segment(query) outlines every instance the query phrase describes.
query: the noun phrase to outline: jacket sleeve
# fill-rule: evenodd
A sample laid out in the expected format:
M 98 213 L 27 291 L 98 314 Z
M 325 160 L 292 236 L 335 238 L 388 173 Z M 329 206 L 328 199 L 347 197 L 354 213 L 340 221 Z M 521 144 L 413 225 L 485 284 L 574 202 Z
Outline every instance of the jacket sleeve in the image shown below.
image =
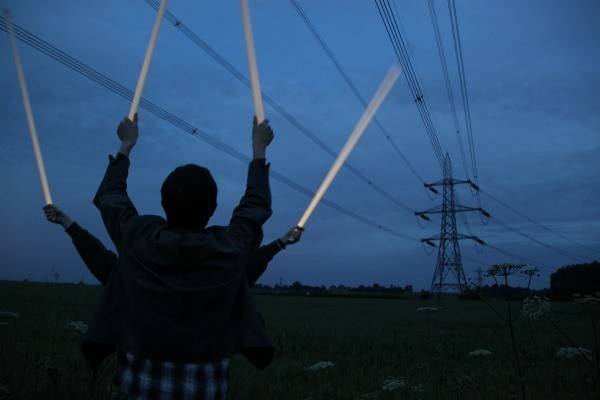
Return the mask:
M 252 287 L 265 271 L 269 263 L 272 259 L 282 248 L 276 240 L 267 245 L 262 246 L 258 249 L 250 256 L 249 261 L 246 267 L 246 274 L 248 285 Z
M 108 249 L 95 237 L 76 223 L 72 223 L 66 230 L 66 231 L 72 239 L 74 245 L 82 259 L 90 271 L 102 285 L 106 284 L 113 268 L 117 261 L 117 255 Z
M 94 205 L 99 209 L 102 219 L 110 237 L 118 250 L 122 249 L 122 226 L 131 218 L 138 215 L 137 211 L 128 196 L 127 191 L 127 182 L 128 171 L 130 163 L 128 157 L 118 153 L 116 157 L 109 156 L 109 163 L 104 177 L 93 200 Z
M 255 250 L 259 245 L 262 240 L 262 226 L 272 214 L 271 205 L 271 195 L 269 183 L 269 166 L 264 159 L 255 159 L 249 165 L 246 191 L 239 204 L 235 209 L 229 224 L 227 228 L 230 234 L 235 237 L 241 251 L 245 252 Z

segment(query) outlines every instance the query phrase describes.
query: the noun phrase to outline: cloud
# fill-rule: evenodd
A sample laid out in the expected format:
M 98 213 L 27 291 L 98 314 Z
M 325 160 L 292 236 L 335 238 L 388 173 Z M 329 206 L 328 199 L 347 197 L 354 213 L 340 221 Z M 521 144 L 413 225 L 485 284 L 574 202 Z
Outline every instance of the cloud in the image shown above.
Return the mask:
M 578 10 L 560 16 L 549 6 L 534 24 L 540 10 L 532 6 L 515 16 L 512 4 L 459 8 L 481 186 L 539 221 L 593 246 L 600 234 L 598 135 L 598 48 L 587 39 L 592 28 Z M 103 173 L 108 154 L 116 150 L 115 127 L 127 110 L 129 103 L 22 44 L 31 94 L 50 179 L 57 202 L 103 240 L 108 240 L 90 200 Z M 263 89 L 321 140 L 337 152 L 364 111 L 298 17 L 287 4 L 257 3 L 253 10 Z M 41 196 L 11 59 L 0 58 L 0 90 L 10 95 L 0 97 L 0 163 L 8 190 L 0 194 L 0 216 L 6 222 L 0 231 L 5 278 L 44 277 L 48 268 L 55 268 L 67 279 L 78 279 L 84 270 L 67 238 L 41 218 Z M 417 287 L 428 287 L 436 257 L 425 256 L 418 243 L 393 237 L 321 205 L 310 222 L 302 243 L 278 256 L 264 279 L 268 282 L 301 280 L 310 283 L 415 283 Z M 252 104 L 249 91 L 172 26 L 164 25 L 144 96 L 245 154 L 250 154 L 250 121 Z M 48 7 L 29 1 L 14 3 L 14 16 L 23 26 L 130 88 L 134 86 L 154 13 L 144 2 L 128 4 L 115 1 L 92 6 L 66 0 Z M 134 153 L 129 190 L 142 212 L 161 214 L 158 187 L 172 168 L 190 161 L 210 167 L 219 185 L 219 208 L 214 223 L 225 224 L 242 193 L 247 166 L 144 111 L 140 112 L 142 137 Z M 326 2 L 306 10 L 367 101 L 394 59 L 375 6 L 353 2 L 343 13 L 334 13 L 338 5 Z M 453 158 L 455 177 L 464 177 L 451 122 L 442 75 L 425 3 L 405 4 L 400 7 L 414 62 L 428 99 L 441 142 Z M 425 210 L 441 202 L 439 197 L 431 199 L 375 126 L 370 126 L 349 161 L 375 183 L 414 210 Z M 377 117 L 426 182 L 442 178 L 416 108 L 405 83 L 400 81 L 382 107 Z M 439 226 L 418 227 L 413 214 L 402 209 L 344 168 L 326 197 L 364 217 L 418 239 L 437 233 Z M 273 169 L 314 191 L 333 160 L 270 107 L 266 109 L 277 136 L 269 154 Z M 172 10 L 245 74 L 246 63 L 237 4 L 175 4 Z M 278 237 L 297 221 L 309 199 L 274 180 L 272 185 L 275 214 L 265 227 L 266 240 Z M 470 220 L 477 234 L 497 241 L 511 250 L 556 266 L 567 260 L 552 256 L 493 225 L 481 226 L 474 215 Z M 525 232 L 542 234 L 518 217 L 483 197 L 484 207 Z M 447 26 L 442 26 L 457 102 L 459 95 Z M 568 251 L 581 251 L 563 240 L 545 235 L 543 239 Z M 488 262 L 503 260 L 502 256 L 488 251 L 479 258 Z M 476 204 L 474 199 L 459 187 L 461 202 Z M 569 39 L 557 38 L 551 31 L 569 32 Z M 20 248 L 36 249 L 20 258 Z M 511 30 L 504 29 L 509 18 L 516 22 Z M 465 254 L 472 254 L 472 245 L 464 243 Z

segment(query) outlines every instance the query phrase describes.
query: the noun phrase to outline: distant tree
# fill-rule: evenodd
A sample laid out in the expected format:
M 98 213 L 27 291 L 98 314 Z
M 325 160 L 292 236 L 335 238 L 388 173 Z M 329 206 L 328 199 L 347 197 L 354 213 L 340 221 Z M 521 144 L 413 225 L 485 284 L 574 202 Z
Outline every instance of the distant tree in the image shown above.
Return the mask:
M 407 284 L 403 289 L 404 292 L 408 293 L 412 293 L 413 291 L 413 286 L 409 284 Z
M 295 292 L 299 292 L 303 291 L 304 287 L 301 282 L 297 281 L 296 281 L 291 284 L 290 289 Z
M 571 298 L 573 293 L 590 294 L 600 291 L 600 262 L 594 261 L 590 263 L 571 265 L 560 268 L 551 275 L 550 282 L 551 293 L 554 298 Z

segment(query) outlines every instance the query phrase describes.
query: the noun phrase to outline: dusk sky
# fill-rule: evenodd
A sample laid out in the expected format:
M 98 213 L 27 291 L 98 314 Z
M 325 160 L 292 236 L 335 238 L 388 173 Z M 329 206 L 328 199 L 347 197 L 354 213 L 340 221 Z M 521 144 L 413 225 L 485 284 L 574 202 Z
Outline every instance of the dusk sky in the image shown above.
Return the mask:
M 599 5 L 595 0 L 559 1 L 456 1 L 481 189 L 571 240 L 539 228 L 482 194 L 481 205 L 495 217 L 485 226 L 476 213 L 467 216 L 472 232 L 488 243 L 520 256 L 514 259 L 485 246 L 480 255 L 471 241 L 461 241 L 465 272 L 472 278 L 477 267 L 502 262 L 534 262 L 544 268 L 536 287 L 547 286 L 549 272 L 559 266 L 600 259 L 600 38 Z M 439 233 L 439 224 L 418 225 L 415 216 L 394 203 L 344 168 L 325 197 L 361 216 L 415 239 L 404 239 L 379 230 L 321 204 L 309 222 L 301 242 L 279 254 L 259 282 L 269 284 L 298 281 L 309 284 L 412 284 L 418 288 L 429 288 L 437 254 L 426 255 L 418 239 Z M 55 204 L 112 248 L 92 199 L 107 166 L 108 156 L 118 149 L 116 126 L 129 110 L 129 102 L 19 41 L 32 104 Z M 0 195 L 0 279 L 53 280 L 54 270 L 61 281 L 93 281 L 61 226 L 47 223 L 42 212 L 43 201 L 7 34 L 0 31 L 0 168 L 3 186 Z M 262 89 L 337 153 L 364 110 L 289 1 L 249 0 Z M 10 8 L 15 23 L 125 86 L 134 89 L 156 12 L 144 0 L 62 1 L 0 0 L 0 8 Z M 245 154 L 251 155 L 250 139 L 253 110 L 250 91 L 165 19 L 143 97 Z M 211 224 L 226 224 L 244 189 L 247 165 L 145 111 L 140 110 L 140 139 L 132 154 L 128 192 L 141 213 L 162 215 L 159 185 L 174 167 L 193 162 L 210 168 L 219 186 L 218 209 Z M 374 1 L 298 1 L 364 97 L 370 99 L 390 66 L 397 61 Z M 451 156 L 456 178 L 465 178 L 426 0 L 396 1 L 399 22 L 403 25 L 414 67 L 420 80 L 442 146 Z M 412 210 L 425 210 L 441 203 L 441 197 L 430 196 L 374 124 L 370 125 L 348 162 Z M 171 0 L 168 9 L 240 71 L 248 75 L 239 1 Z M 402 75 L 377 114 L 380 122 L 426 182 L 440 180 L 441 171 L 405 79 Z M 334 159 L 266 104 L 265 108 L 276 136 L 267 153 L 272 169 L 314 192 Z M 295 224 L 311 199 L 272 179 L 273 215 L 265 226 L 265 241 L 273 240 Z M 463 136 L 465 131 L 447 2 L 435 1 Z M 477 200 L 465 186 L 457 188 L 461 204 L 476 206 Z M 509 231 L 494 218 L 550 246 L 557 252 Z M 469 234 L 461 217 L 457 218 L 459 232 Z

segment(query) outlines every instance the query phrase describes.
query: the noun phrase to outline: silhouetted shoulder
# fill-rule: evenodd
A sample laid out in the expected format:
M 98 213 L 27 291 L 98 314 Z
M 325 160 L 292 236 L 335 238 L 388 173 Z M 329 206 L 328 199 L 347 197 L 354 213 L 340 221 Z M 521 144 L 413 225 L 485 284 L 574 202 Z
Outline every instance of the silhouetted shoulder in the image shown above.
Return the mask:
M 168 268 L 174 266 L 207 269 L 225 269 L 234 265 L 236 260 L 242 255 L 243 249 L 238 238 L 234 235 L 228 227 L 214 226 L 199 230 L 194 230 L 171 227 L 161 216 L 143 215 L 131 218 L 123 228 L 124 243 L 128 255 L 147 266 L 154 266 L 160 268 Z

